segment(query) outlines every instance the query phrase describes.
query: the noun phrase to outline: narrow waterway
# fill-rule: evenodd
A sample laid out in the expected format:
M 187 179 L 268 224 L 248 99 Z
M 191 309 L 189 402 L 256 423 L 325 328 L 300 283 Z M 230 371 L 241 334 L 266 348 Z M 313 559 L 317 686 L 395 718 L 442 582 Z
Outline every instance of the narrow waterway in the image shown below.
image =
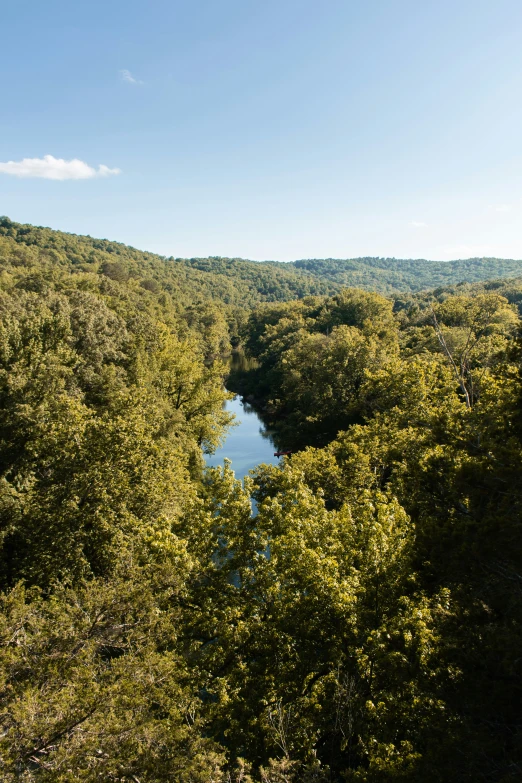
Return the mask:
M 274 455 L 275 447 L 269 435 L 264 429 L 264 425 L 253 408 L 247 403 L 243 403 L 238 395 L 232 400 L 227 401 L 226 410 L 235 414 L 236 418 L 236 426 L 232 427 L 223 446 L 212 455 L 207 458 L 207 465 L 212 466 L 223 465 L 225 457 L 231 460 L 233 469 L 237 478 L 242 479 L 249 471 L 260 463 L 277 464 L 279 460 Z

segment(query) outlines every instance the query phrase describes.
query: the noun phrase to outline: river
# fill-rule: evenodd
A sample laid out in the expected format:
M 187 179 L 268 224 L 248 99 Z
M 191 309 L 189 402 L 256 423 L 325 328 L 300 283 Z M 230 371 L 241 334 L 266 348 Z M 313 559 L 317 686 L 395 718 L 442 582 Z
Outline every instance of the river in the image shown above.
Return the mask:
M 230 459 L 237 479 L 242 479 L 253 468 L 261 463 L 276 464 L 280 461 L 274 455 L 275 447 L 269 435 L 264 429 L 264 425 L 253 408 L 247 403 L 243 403 L 238 395 L 234 399 L 226 402 L 226 410 L 235 414 L 237 424 L 229 430 L 228 436 L 223 446 L 217 450 L 214 455 L 208 456 L 206 461 L 208 466 L 214 467 L 223 464 L 225 458 Z

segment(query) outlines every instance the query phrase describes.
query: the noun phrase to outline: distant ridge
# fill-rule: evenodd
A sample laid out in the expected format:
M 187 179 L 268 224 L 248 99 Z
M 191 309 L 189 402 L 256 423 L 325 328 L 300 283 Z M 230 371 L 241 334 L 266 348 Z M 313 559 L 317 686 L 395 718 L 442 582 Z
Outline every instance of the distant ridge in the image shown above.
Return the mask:
M 345 287 L 355 287 L 391 295 L 417 292 L 433 288 L 522 276 L 522 259 L 477 258 L 445 262 L 405 259 L 367 257 L 351 259 L 305 259 L 285 263 L 274 261 L 259 262 L 235 258 L 212 257 L 204 258 L 168 258 L 113 241 L 66 233 L 48 228 L 16 223 L 5 217 L 0 217 L 0 260 L 9 261 L 21 246 L 31 249 L 31 258 L 37 253 L 42 274 L 50 274 L 55 266 L 73 273 L 92 273 L 134 279 L 150 290 L 163 289 L 185 303 L 199 296 L 242 308 L 250 308 L 262 302 L 284 301 L 311 295 L 330 295 Z M 110 268 L 117 263 L 118 270 Z
M 408 291 L 413 293 L 423 290 L 454 285 L 463 282 L 472 283 L 495 279 L 515 277 L 522 275 L 522 260 L 491 258 L 476 258 L 443 262 L 420 259 L 405 259 L 365 257 L 352 259 L 319 259 L 299 260 L 292 263 L 296 268 L 343 286 L 350 286 L 368 289 L 390 294 Z

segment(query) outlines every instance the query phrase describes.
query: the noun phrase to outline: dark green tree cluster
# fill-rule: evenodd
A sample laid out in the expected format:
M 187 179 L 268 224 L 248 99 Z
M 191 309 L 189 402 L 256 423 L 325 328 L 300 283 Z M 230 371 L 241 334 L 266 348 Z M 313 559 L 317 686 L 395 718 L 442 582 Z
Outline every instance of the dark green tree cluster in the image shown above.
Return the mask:
M 287 614 L 281 605 L 273 615 L 282 639 L 286 628 L 292 628 L 291 649 L 296 653 L 274 697 L 288 716 L 305 713 L 302 698 L 319 699 L 306 747 L 297 741 L 304 724 L 302 717 L 288 733 L 298 756 L 316 753 L 337 780 L 518 780 L 522 761 L 522 725 L 519 708 L 522 685 L 519 651 L 522 640 L 522 594 L 517 586 L 522 570 L 520 527 L 522 501 L 521 357 L 518 310 L 496 292 L 425 298 L 393 314 L 391 301 L 351 289 L 329 300 L 278 306 L 251 315 L 249 347 L 262 366 L 246 374 L 265 381 L 261 388 L 285 444 L 319 443 L 324 448 L 308 448 L 291 456 L 282 468 L 258 468 L 253 480 L 260 520 L 266 510 L 272 529 L 267 545 L 281 563 L 280 535 L 298 543 L 292 570 L 287 558 L 275 579 L 279 596 L 285 594 L 287 579 L 295 582 L 298 601 Z M 322 606 L 314 591 L 339 590 L 348 584 L 342 611 L 334 602 Z M 345 724 L 339 716 L 341 680 L 347 684 Z M 278 520 L 283 508 L 292 521 L 288 530 Z M 309 528 L 297 510 L 309 503 Z M 306 635 L 318 607 L 317 621 L 307 647 Z
M 459 293 L 400 300 L 396 303 L 377 294 L 349 288 L 330 298 L 311 297 L 295 302 L 266 306 L 251 313 L 244 332 L 246 356 L 256 360 L 256 368 L 248 371 L 234 371 L 229 380 L 229 387 L 246 395 L 253 395 L 263 409 L 268 422 L 276 428 L 281 443 L 288 448 L 327 444 L 342 430 L 353 424 L 360 423 L 392 403 L 391 390 L 382 390 L 376 380 L 399 373 L 403 363 L 427 356 L 452 369 L 453 376 L 469 406 L 478 393 L 483 373 L 503 358 L 507 346 L 518 328 L 518 309 L 499 293 L 486 291 L 482 287 L 466 296 Z

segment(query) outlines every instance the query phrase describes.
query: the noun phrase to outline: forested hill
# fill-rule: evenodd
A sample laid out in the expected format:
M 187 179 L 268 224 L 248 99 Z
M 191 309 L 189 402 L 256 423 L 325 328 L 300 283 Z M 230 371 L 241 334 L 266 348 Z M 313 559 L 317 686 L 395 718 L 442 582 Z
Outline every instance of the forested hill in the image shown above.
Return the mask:
M 204 299 L 210 299 L 233 307 L 250 308 L 262 302 L 285 301 L 311 295 L 331 294 L 339 290 L 340 285 L 294 268 L 291 264 L 260 263 L 238 259 L 223 259 L 219 258 L 195 259 L 168 258 L 139 250 L 117 242 L 70 234 L 46 228 L 18 224 L 0 216 L 0 260 L 12 264 L 15 259 L 20 267 L 34 267 L 34 274 L 53 281 L 57 275 L 97 275 L 157 293 L 164 290 L 182 307 Z
M 408 292 L 412 293 L 440 286 L 450 286 L 462 282 L 474 282 L 522 275 L 522 260 L 482 258 L 448 262 L 371 258 L 344 260 L 303 260 L 287 263 L 269 261 L 263 262 L 217 257 L 187 259 L 161 256 L 107 240 L 70 234 L 46 228 L 18 224 L 4 217 L 0 219 L 0 260 L 18 258 L 21 265 L 34 265 L 40 276 L 54 277 L 58 271 L 83 274 L 99 273 L 119 282 L 135 281 L 136 285 L 154 292 L 165 290 L 180 304 L 187 305 L 197 297 L 211 299 L 234 307 L 251 308 L 262 302 L 288 301 L 310 295 L 331 295 L 346 287 L 356 287 L 389 295 Z
M 516 277 L 522 275 L 522 260 L 490 258 L 476 258 L 446 262 L 411 259 L 381 258 L 366 257 L 347 260 L 336 259 L 312 260 L 300 260 L 292 263 L 295 268 L 317 276 L 323 281 L 343 287 L 355 287 L 391 295 L 398 292 L 416 292 L 442 286 L 446 287 L 462 282 L 479 282 L 492 279 Z

